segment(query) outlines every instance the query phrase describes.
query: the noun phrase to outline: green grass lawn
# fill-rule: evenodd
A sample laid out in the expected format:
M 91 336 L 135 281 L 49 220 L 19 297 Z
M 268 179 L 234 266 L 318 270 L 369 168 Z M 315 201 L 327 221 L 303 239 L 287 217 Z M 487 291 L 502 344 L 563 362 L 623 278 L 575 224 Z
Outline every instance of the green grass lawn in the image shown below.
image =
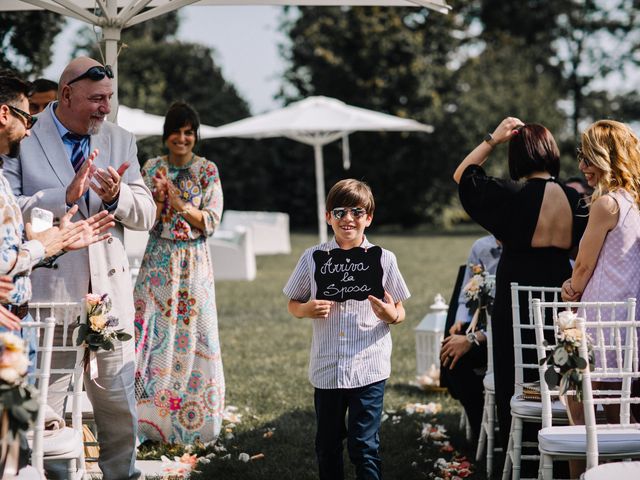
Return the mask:
M 292 236 L 292 255 L 258 257 L 258 275 L 253 282 L 216 282 L 216 290 L 221 344 L 226 380 L 226 403 L 237 407 L 242 419 L 232 430 L 234 437 L 221 440 L 231 456 L 227 461 L 216 458 L 202 469 L 200 478 L 251 479 L 283 479 L 300 480 L 317 478 L 314 449 L 315 422 L 313 408 L 313 390 L 307 379 L 308 356 L 311 337 L 311 326 L 308 320 L 295 319 L 288 314 L 282 289 L 303 250 L 318 242 L 315 235 L 297 234 Z M 387 384 L 384 409 L 390 414 L 381 429 L 381 450 L 385 477 L 391 479 L 427 479 L 436 458 L 448 455 L 439 453 L 439 448 L 419 440 L 423 424 L 435 417 L 401 414 L 406 403 L 435 401 L 441 403 L 445 411 L 435 416 L 437 423 L 444 424 L 450 432 L 452 444 L 463 453 L 469 454 L 475 445 L 467 445 L 458 429 L 460 405 L 443 393 L 435 392 L 426 393 L 414 386 L 416 370 L 414 328 L 428 311 L 435 295 L 441 292 L 448 300 L 459 264 L 465 263 L 470 245 L 481 233 L 456 235 L 432 234 L 398 235 L 372 233 L 369 240 L 394 252 L 412 296 L 405 304 L 407 315 L 405 323 L 392 328 L 393 344 L 392 374 Z M 244 463 L 237 460 L 240 452 L 265 455 L 263 459 Z M 349 460 L 345 457 L 347 478 L 355 478 Z M 476 465 L 478 472 L 474 477 L 483 478 L 481 465 Z M 264 433 L 271 429 L 274 433 L 266 439 Z

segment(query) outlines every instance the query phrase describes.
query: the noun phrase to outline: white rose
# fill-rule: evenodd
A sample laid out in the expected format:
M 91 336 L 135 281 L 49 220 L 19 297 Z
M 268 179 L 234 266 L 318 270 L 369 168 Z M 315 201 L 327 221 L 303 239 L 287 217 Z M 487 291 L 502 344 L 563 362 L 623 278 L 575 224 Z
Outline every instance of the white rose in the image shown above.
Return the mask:
M 568 310 L 558 313 L 557 322 L 558 327 L 561 332 L 568 329 L 572 329 L 576 328 L 576 322 L 577 316 L 573 311 Z
M 12 385 L 18 382 L 21 377 L 17 371 L 13 368 L 0 368 L 0 380 L 8 384 Z

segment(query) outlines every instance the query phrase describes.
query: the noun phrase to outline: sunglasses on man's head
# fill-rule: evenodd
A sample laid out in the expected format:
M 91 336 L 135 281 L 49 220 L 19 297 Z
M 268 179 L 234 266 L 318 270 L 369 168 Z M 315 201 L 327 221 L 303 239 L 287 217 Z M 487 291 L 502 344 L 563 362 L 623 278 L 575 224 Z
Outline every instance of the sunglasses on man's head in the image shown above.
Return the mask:
M 576 152 L 578 163 L 583 162 L 587 168 L 591 166 L 591 162 L 584 154 L 581 148 L 582 147 L 577 147 Z
M 67 85 L 71 85 L 73 83 L 81 80 L 87 78 L 93 81 L 99 81 L 105 78 L 105 76 L 113 80 L 114 76 L 111 66 L 107 65 L 106 66 L 98 65 L 90 68 L 87 71 L 68 82 L 67 81 Z
M 338 207 L 331 210 L 331 213 L 334 219 L 339 220 L 343 218 L 347 213 L 351 213 L 353 218 L 360 218 L 366 214 L 366 210 L 361 207 Z
M 35 124 L 37 122 L 37 118 L 26 112 L 18 108 L 11 105 L 7 105 L 8 109 L 15 115 L 13 116 L 18 116 L 24 120 L 25 126 L 27 130 L 31 129 Z

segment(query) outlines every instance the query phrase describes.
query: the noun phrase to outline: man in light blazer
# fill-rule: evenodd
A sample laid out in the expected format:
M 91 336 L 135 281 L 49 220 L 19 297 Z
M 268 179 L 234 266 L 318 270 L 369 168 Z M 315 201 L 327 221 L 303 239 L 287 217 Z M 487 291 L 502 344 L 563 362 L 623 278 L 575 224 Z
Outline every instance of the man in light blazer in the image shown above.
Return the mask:
M 5 173 L 25 215 L 35 206 L 52 211 L 56 220 L 75 204 L 79 206 L 78 218 L 86 218 L 105 208 L 115 216 L 116 224 L 108 241 L 95 244 L 81 251 L 68 253 L 59 259 L 57 270 L 38 271 L 33 274 L 33 301 L 79 301 L 89 292 L 110 295 L 113 304 L 111 313 L 119 319 L 121 328 L 133 335 L 134 307 L 128 261 L 123 245 L 123 227 L 135 230 L 150 230 L 155 218 L 155 204 L 140 175 L 135 138 L 132 134 L 106 120 L 113 92 L 111 68 L 89 58 L 80 56 L 69 63 L 59 81 L 58 102 L 53 102 L 39 115 L 30 137 L 23 141 L 19 157 L 5 162 Z M 133 341 L 117 343 L 115 351 L 97 353 L 99 377 L 94 381 L 85 376 L 85 387 L 92 404 L 97 425 L 100 450 L 99 464 L 105 480 L 139 479 L 140 473 L 135 467 L 135 450 L 137 423 L 134 389 L 135 358 Z

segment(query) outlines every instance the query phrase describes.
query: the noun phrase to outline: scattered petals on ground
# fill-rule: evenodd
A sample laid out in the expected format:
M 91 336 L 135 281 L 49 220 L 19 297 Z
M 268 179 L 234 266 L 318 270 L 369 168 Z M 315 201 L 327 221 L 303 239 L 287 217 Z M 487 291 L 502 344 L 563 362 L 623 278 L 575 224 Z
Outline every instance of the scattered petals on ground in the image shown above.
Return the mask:
M 179 457 L 175 457 L 171 461 L 166 455 L 161 456 L 163 473 L 170 479 L 176 478 L 177 479 L 188 479 L 191 473 L 198 462 L 198 457 L 195 455 L 190 455 L 186 453 Z
M 449 462 L 443 458 L 438 458 L 434 464 L 434 471 L 432 474 L 432 478 L 437 479 L 449 479 L 453 480 L 466 478 L 473 474 L 472 464 L 463 456 L 455 456 Z
M 405 405 L 404 409 L 407 414 L 411 415 L 416 413 L 421 414 L 425 414 L 433 415 L 438 413 L 442 411 L 442 404 L 434 402 L 429 402 L 428 404 L 414 403 L 409 403 Z
M 242 414 L 238 413 L 238 407 L 227 405 L 223 412 L 223 421 L 235 424 L 241 423 Z
M 429 423 L 425 423 L 421 432 L 421 436 L 422 440 L 426 442 L 429 440 L 440 441 L 444 440 L 448 438 L 445 427 L 442 425 L 438 425 Z

